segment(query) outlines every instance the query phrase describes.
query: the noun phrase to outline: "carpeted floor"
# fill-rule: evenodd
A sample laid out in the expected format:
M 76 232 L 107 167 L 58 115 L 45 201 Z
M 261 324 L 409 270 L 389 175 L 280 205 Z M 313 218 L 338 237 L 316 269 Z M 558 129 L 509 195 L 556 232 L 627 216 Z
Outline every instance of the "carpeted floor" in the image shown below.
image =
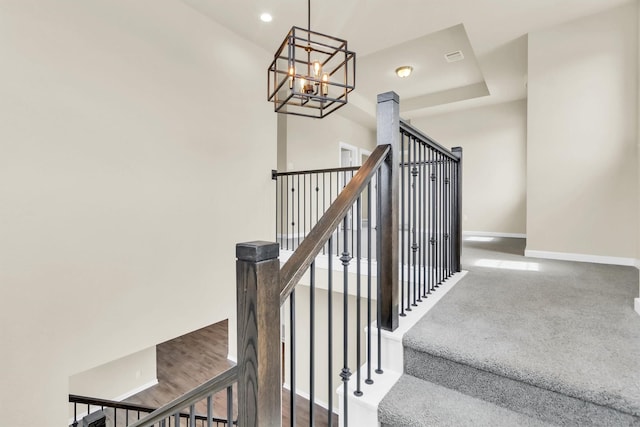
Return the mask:
M 638 269 L 628 267 L 527 258 L 523 256 L 525 243 L 523 239 L 492 238 L 466 238 L 463 251 L 463 269 L 470 271 L 404 338 L 405 346 L 430 355 L 585 401 L 608 407 L 636 417 L 640 416 L 640 317 L 633 309 L 633 300 L 638 294 Z

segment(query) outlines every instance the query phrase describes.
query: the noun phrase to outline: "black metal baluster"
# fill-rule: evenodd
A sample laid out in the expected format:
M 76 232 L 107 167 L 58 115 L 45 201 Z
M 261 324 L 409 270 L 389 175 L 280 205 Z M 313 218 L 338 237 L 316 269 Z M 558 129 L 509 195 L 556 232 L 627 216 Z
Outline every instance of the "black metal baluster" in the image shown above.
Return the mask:
M 436 243 L 436 229 L 437 211 L 438 207 L 437 202 L 436 173 L 437 153 L 433 151 L 432 155 L 431 172 L 430 177 L 431 181 L 432 201 L 432 211 L 431 236 L 430 243 L 431 241 L 431 264 L 432 286 L 433 290 L 437 287 L 436 264 L 436 254 L 437 250 Z
M 294 234 L 294 236 L 297 236 L 297 244 L 295 248 L 299 247 L 300 243 L 300 176 L 298 173 L 297 178 L 297 183 L 296 187 L 297 191 L 296 190 L 297 198 L 296 206 L 297 208 L 297 233 Z
M 356 302 L 356 375 L 357 379 L 356 384 L 355 396 L 362 396 L 361 385 L 361 304 L 361 261 L 362 255 L 361 240 L 362 236 L 361 231 L 361 219 L 362 215 L 361 200 L 361 194 L 356 201 L 356 216 L 358 219 L 356 225 L 357 229 L 356 236 L 357 241 L 356 248 L 356 273 L 357 277 Z
M 74 410 L 74 420 L 72 424 L 73 427 L 77 427 L 78 423 L 77 416 L 77 404 L 75 401 L 73 406 Z
M 438 177 L 439 179 L 438 181 L 440 194 L 439 195 L 440 202 L 439 217 L 439 222 L 438 224 L 439 232 L 438 267 L 438 283 L 441 284 L 442 282 L 442 258 L 444 238 L 443 227 L 444 205 L 443 188 L 444 184 L 443 167 L 443 157 L 444 156 L 440 155 L 440 159 L 438 167 L 439 169 Z
M 325 209 L 326 189 L 326 185 L 325 174 L 323 171 L 322 176 L 322 182 L 323 180 L 322 189 L 322 193 L 323 197 L 322 202 L 323 207 L 322 212 L 324 216 Z M 323 255 L 326 254 L 326 247 L 327 246 L 323 247 Z M 319 216 L 317 219 L 319 220 Z
M 412 273 L 413 273 L 412 277 L 413 281 L 412 286 L 412 306 L 417 306 L 417 299 L 416 288 L 417 282 L 416 259 L 418 247 L 416 240 L 417 216 L 416 180 L 417 176 L 416 161 L 416 139 L 412 137 L 413 152 L 413 156 L 411 164 L 412 188 L 412 216 L 411 220 L 412 234 Z
M 422 249 L 422 232 L 421 228 L 422 214 L 422 196 L 421 173 L 421 162 L 422 144 L 420 140 L 416 139 L 417 148 L 416 153 L 417 154 L 415 171 L 416 169 L 417 205 L 416 227 L 417 239 L 417 258 L 416 262 L 417 272 L 417 302 L 422 302 L 422 292 L 421 288 L 422 278 L 422 270 L 420 262 Z
M 411 172 L 412 150 L 412 137 L 408 135 L 407 146 L 407 161 L 406 165 L 407 173 L 407 227 L 406 232 L 407 260 L 407 304 L 406 311 L 412 311 L 412 299 L 411 292 L 412 286 L 411 282 L 412 248 L 411 238 L 412 232 L 412 189 Z
M 427 146 L 427 162 L 425 175 L 427 191 L 428 191 L 427 204 L 426 233 L 427 241 L 426 243 L 427 247 L 427 258 L 426 262 L 427 274 L 427 294 L 431 294 L 432 288 L 432 282 L 431 255 L 432 250 L 431 239 L 431 226 L 432 208 L 433 210 L 432 201 L 431 174 L 432 158 L 432 149 Z
M 371 377 L 371 368 L 372 364 L 371 353 L 371 323 L 372 325 L 371 312 L 372 290 L 371 288 L 372 280 L 372 235 L 371 228 L 372 216 L 372 203 L 371 198 L 372 196 L 371 185 L 370 181 L 367 187 L 367 211 L 368 215 L 367 222 L 367 378 L 365 381 L 366 384 L 373 384 L 373 381 Z
M 355 221 L 359 221 L 358 217 L 353 215 L 353 205 L 350 211 L 351 213 L 351 248 L 350 252 L 352 255 L 355 251 L 354 248 L 355 244 L 354 237 L 354 231 L 355 227 L 354 225 Z M 353 177 L 355 171 L 350 171 L 351 176 L 350 181 Z
M 445 194 L 446 198 L 445 205 L 445 240 L 446 242 L 444 262 L 445 270 L 445 279 L 448 279 L 450 275 L 449 267 L 450 255 L 450 227 L 449 229 L 450 221 L 450 211 L 449 207 L 450 197 L 450 175 L 449 171 L 450 161 L 447 156 L 445 166 L 446 171 L 445 186 L 446 189 Z
M 336 232 L 336 253 L 338 254 L 340 251 L 340 237 L 339 226 Z M 336 172 L 336 197 L 340 194 L 339 183 L 340 179 L 339 172 Z M 333 200 L 332 198 L 332 202 L 333 204 Z
M 333 322 L 333 252 L 332 248 L 333 242 L 333 237 L 330 237 L 328 241 L 328 290 L 327 294 L 328 302 L 328 372 L 328 427 L 333 427 L 333 399 L 334 395 L 333 384 Z
M 382 365 L 382 353 L 381 346 L 382 336 L 381 332 L 382 328 L 380 327 L 381 323 L 382 300 L 381 267 L 381 263 L 377 261 L 377 314 L 376 312 L 377 318 L 377 368 L 375 372 L 378 374 L 383 374 Z M 380 195 L 381 191 L 381 174 L 379 169 L 376 175 L 377 187 L 376 208 L 377 212 L 376 217 L 376 259 L 381 260 L 381 236 L 382 234 L 379 220 L 381 216 L 381 205 L 380 201 L 381 199 Z
M 401 294 L 400 299 L 400 312 L 399 316 L 406 317 L 404 300 L 405 296 L 405 249 L 404 245 L 405 239 L 405 229 L 406 225 L 405 220 L 405 194 L 406 190 L 405 185 L 405 176 L 406 168 L 404 163 L 405 159 L 405 140 L 406 136 L 405 133 L 401 133 L 400 164 L 400 176 L 401 178 L 400 193 L 401 200 L 400 205 L 400 229 L 399 244 L 401 249 L 400 274 L 401 272 L 400 287 Z
M 348 419 L 348 388 L 347 386 L 351 373 L 348 366 L 348 285 L 348 269 L 351 258 L 349 253 L 348 236 L 348 219 L 346 215 L 343 220 L 343 252 L 341 258 L 340 257 L 343 267 L 343 367 L 340 375 L 343 382 L 343 418 L 344 416 L 343 426 L 347 427 Z
M 289 234 L 288 231 L 286 237 L 287 239 L 287 247 L 290 251 L 294 249 L 294 228 L 295 224 L 293 212 L 293 200 L 295 193 L 293 186 L 293 177 L 291 177 L 291 187 L 290 198 L 289 195 L 289 191 L 287 190 L 287 230 L 289 227 L 289 207 L 291 207 L 291 247 L 289 247 Z M 289 176 L 287 176 L 287 189 L 289 188 Z
M 426 144 L 422 144 L 422 158 L 421 165 L 422 173 L 421 171 L 422 181 L 422 230 L 421 234 L 422 270 L 423 271 L 422 278 L 423 281 L 422 286 L 423 298 L 427 298 L 428 291 L 427 264 L 427 254 L 428 250 L 427 233 L 428 212 L 427 205 L 428 194 L 427 193 L 427 160 L 428 148 Z
M 290 295 L 290 415 L 291 427 L 296 427 L 296 395 L 295 388 L 296 390 L 295 379 L 295 288 Z
M 309 401 L 309 416 L 310 426 L 315 426 L 315 400 L 314 396 L 315 380 L 315 261 L 310 264 L 310 305 L 309 309 L 310 323 L 310 331 L 309 341 L 310 339 L 309 362 L 310 369 L 309 372 L 309 392 L 310 396 Z

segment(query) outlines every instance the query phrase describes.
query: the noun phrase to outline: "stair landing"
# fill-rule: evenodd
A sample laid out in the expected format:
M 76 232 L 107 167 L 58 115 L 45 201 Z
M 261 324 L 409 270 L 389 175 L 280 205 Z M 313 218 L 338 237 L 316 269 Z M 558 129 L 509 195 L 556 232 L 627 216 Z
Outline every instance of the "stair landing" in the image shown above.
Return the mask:
M 640 317 L 633 311 L 633 301 L 638 289 L 638 272 L 636 268 L 527 258 L 519 254 L 520 239 L 498 239 L 490 243 L 466 243 L 462 265 L 470 273 L 404 336 L 405 356 L 405 374 L 547 423 L 562 425 L 640 425 Z M 394 405 L 392 392 L 382 405 Z

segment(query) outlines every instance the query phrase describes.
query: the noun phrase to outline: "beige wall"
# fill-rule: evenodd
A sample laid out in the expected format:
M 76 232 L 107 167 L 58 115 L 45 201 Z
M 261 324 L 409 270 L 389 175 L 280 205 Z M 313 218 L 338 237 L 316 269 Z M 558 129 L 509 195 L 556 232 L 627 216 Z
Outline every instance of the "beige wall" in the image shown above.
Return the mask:
M 270 171 L 276 164 L 276 116 L 264 98 L 264 68 L 271 57 L 181 3 L 140 0 L 30 2 L 5 0 L 0 5 L 0 60 L 3 78 L 0 84 L 0 282 L 0 408 L 3 426 L 66 425 L 69 376 L 234 315 L 235 311 L 235 242 L 272 238 L 274 217 Z M 236 331 L 232 329 L 229 340 L 234 344 Z
M 637 255 L 638 201 L 637 111 L 638 49 L 636 5 L 632 3 L 627 6 L 530 34 L 528 68 L 528 156 L 527 250 L 580 254 L 634 259 Z
M 512 102 L 422 118 L 412 120 L 412 124 L 447 148 L 463 146 L 463 231 L 469 231 L 513 234 L 526 234 L 526 99 Z
M 139 391 L 157 382 L 156 355 L 156 347 L 154 346 L 74 375 L 69 378 L 69 393 L 79 395 L 114 400 L 119 400 L 135 391 Z
M 346 143 L 359 148 L 363 148 L 372 152 L 376 145 L 376 137 L 375 130 L 370 129 L 342 116 L 337 112 L 321 120 L 294 116 L 287 116 L 287 164 L 289 170 L 303 170 L 339 167 L 339 146 L 340 142 Z

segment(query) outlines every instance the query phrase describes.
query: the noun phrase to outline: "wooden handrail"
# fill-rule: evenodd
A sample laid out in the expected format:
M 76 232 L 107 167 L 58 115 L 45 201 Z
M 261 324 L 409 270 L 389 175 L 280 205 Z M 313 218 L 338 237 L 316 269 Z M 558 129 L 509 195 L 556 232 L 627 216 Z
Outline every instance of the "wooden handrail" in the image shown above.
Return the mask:
M 238 381 L 238 373 L 237 366 L 233 366 L 220 374 L 197 387 L 152 412 L 144 418 L 130 425 L 129 427 L 148 427 L 181 411 L 185 408 L 199 401 L 212 394 L 214 394 L 232 385 Z
M 298 171 L 279 172 L 274 170 L 272 172 L 272 179 L 282 176 L 291 176 L 309 174 L 317 174 L 326 173 L 343 172 L 358 171 L 360 168 L 360 166 L 351 166 L 347 167 L 330 168 L 322 169 L 317 169 Z
M 153 412 L 156 408 L 130 403 L 114 401 L 110 400 L 71 394 L 69 396 L 69 403 L 73 403 L 87 405 L 104 407 L 132 411 L 137 411 L 149 413 Z
M 284 303 L 291 293 L 295 286 L 334 232 L 360 195 L 365 189 L 386 158 L 392 148 L 388 145 L 379 145 L 350 181 L 303 241 L 291 257 L 281 269 L 280 306 Z

